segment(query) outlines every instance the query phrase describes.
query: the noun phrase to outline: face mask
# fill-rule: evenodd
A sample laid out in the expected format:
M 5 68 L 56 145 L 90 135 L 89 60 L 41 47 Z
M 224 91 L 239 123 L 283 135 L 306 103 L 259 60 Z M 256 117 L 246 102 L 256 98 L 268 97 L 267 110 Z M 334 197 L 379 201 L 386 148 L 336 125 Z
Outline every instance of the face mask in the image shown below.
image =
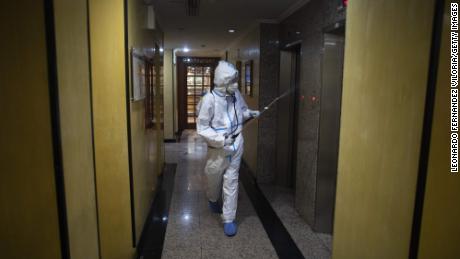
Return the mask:
M 232 83 L 228 85 L 226 89 L 228 93 L 233 94 L 235 93 L 238 88 L 238 84 L 236 83 Z
M 220 85 L 222 86 L 216 86 L 215 85 L 214 90 L 220 92 L 221 94 L 225 94 L 227 90 L 226 86 Z

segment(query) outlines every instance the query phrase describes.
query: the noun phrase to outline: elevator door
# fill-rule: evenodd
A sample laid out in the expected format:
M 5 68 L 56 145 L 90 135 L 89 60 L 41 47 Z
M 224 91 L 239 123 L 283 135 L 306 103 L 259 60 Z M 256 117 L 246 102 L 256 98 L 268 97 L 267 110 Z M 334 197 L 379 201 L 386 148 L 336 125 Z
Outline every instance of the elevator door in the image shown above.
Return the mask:
M 278 96 L 291 90 L 291 93 L 284 98 L 279 100 L 277 107 L 278 111 L 277 126 L 278 130 L 276 139 L 277 143 L 276 170 L 276 184 L 294 189 L 296 177 L 296 165 L 297 143 L 297 97 L 296 87 L 298 80 L 298 69 L 297 65 L 298 61 L 299 49 L 298 47 L 288 51 L 280 51 L 280 74 L 279 91 Z
M 335 200 L 338 157 L 338 153 L 341 107 L 342 83 L 344 48 L 344 38 L 343 28 L 334 33 L 328 33 L 324 34 L 324 51 L 322 57 L 322 75 L 321 104 L 319 134 L 317 185 L 317 204 L 314 231 L 331 233 L 333 228 L 333 220 Z

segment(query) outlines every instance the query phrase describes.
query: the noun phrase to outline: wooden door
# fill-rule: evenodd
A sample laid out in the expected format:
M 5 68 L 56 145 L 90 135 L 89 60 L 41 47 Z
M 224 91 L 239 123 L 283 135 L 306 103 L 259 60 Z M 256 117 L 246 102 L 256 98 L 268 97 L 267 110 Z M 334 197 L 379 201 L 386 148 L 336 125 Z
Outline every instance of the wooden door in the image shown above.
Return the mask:
M 196 129 L 196 107 L 203 95 L 210 91 L 213 87 L 214 70 L 218 62 L 219 58 L 199 58 L 181 57 L 177 59 L 178 69 L 178 85 L 179 117 L 179 130 L 180 132 L 186 129 Z

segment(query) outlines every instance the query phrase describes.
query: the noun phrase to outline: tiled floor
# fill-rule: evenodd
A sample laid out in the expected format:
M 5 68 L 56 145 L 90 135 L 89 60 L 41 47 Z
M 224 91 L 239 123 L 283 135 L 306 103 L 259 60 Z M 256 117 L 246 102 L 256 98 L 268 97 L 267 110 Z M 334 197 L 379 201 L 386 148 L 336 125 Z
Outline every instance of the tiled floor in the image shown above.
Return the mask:
M 260 188 L 276 213 L 301 251 L 305 258 L 331 258 L 332 240 L 331 235 L 325 234 L 321 234 L 313 232 L 309 225 L 303 220 L 294 208 L 294 196 L 293 192 L 287 188 L 278 187 L 270 185 L 259 185 Z
M 240 189 L 237 214 L 238 234 L 231 238 L 224 236 L 223 227 L 219 215 L 212 214 L 207 207 L 207 201 L 204 190 L 205 180 L 202 174 L 206 157 L 206 145 L 194 132 L 186 132 L 180 143 L 166 143 L 166 163 L 177 163 L 175 185 L 172 198 L 162 257 L 163 258 L 276 258 L 278 257 L 242 185 L 238 185 Z

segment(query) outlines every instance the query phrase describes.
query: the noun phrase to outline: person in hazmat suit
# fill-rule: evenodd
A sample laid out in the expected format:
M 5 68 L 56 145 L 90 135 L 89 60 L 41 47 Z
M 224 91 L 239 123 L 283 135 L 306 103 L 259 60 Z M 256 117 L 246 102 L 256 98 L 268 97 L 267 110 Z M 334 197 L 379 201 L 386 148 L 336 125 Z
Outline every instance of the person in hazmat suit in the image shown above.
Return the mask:
M 205 173 L 207 180 L 207 197 L 211 211 L 215 213 L 222 213 L 222 217 L 224 225 L 224 233 L 228 236 L 234 236 L 237 231 L 237 226 L 235 220 L 238 196 L 238 180 L 240 164 L 243 153 L 243 143 L 242 126 L 244 121 L 251 118 L 259 116 L 259 111 L 250 110 L 238 90 L 238 72 L 232 64 L 221 60 L 215 70 L 214 85 L 214 89 L 210 92 L 204 95 L 197 108 L 198 112 L 197 125 L 197 133 L 204 138 L 208 145 L 207 161 L 205 168 Z M 221 195 L 223 203 L 221 208 L 219 201 Z

